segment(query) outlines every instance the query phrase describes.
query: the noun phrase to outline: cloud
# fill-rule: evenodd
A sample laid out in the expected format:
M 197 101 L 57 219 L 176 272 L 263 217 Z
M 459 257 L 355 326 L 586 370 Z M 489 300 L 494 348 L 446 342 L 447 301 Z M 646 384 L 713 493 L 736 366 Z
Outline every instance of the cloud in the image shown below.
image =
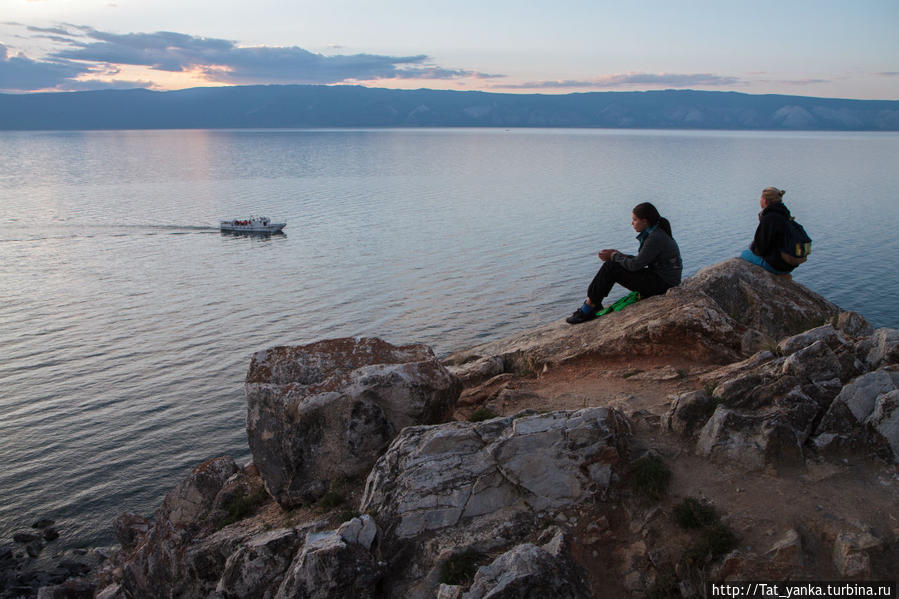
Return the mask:
M 899 76 L 899 72 L 893 71 L 889 72 L 879 72 L 875 74 L 877 75 L 887 77 Z
M 454 79 L 465 78 L 486 79 L 501 78 L 506 75 L 493 74 L 495 75 L 481 73 L 473 71 L 454 69 L 447 69 L 439 67 L 430 66 L 423 66 L 410 69 L 398 69 L 394 75 L 395 78 L 406 79 Z
M 585 80 L 538 81 L 520 84 L 497 85 L 496 87 L 515 89 L 579 89 L 588 88 L 605 89 L 636 86 L 648 86 L 672 88 L 684 88 L 700 86 L 729 86 L 744 83 L 740 78 L 710 74 L 679 74 L 625 73 L 623 74 L 613 74 Z
M 28 91 L 40 89 L 76 90 L 89 86 L 112 85 L 97 81 L 82 83 L 75 80 L 91 72 L 105 71 L 107 75 L 118 67 L 130 66 L 171 73 L 185 73 L 213 84 L 322 84 L 399 79 L 434 79 L 493 78 L 501 76 L 436 66 L 427 55 L 391 56 L 360 53 L 327 55 L 315 53 L 296 46 L 276 47 L 268 46 L 242 47 L 232 40 L 194 36 L 170 31 L 118 34 L 66 23 L 51 27 L 36 27 L 15 23 L 6 24 L 25 28 L 31 38 L 50 40 L 56 49 L 37 61 L 21 55 L 8 59 L 5 47 L 0 65 L 0 91 Z M 154 85 L 145 81 L 130 81 L 121 84 Z
M 54 88 L 62 83 L 92 71 L 91 66 L 63 61 L 50 60 L 46 61 L 38 61 L 30 59 L 22 54 L 10 57 L 7 47 L 0 43 L 0 86 L 0 90 L 11 91 L 30 91 Z
M 778 83 L 781 83 L 798 86 L 813 85 L 825 83 L 831 83 L 831 80 L 823 79 L 818 79 L 806 78 L 808 79 L 788 80 L 779 80 Z
M 331 55 L 317 54 L 296 46 L 284 47 L 239 47 L 236 42 L 223 39 L 199 37 L 173 32 L 115 34 L 81 26 L 80 31 L 88 40 L 68 39 L 70 47 L 55 52 L 52 57 L 59 60 L 142 66 L 155 70 L 173 72 L 200 71 L 209 82 L 236 84 L 283 83 L 329 84 L 342 82 L 400 78 L 448 79 L 483 75 L 469 71 L 446 69 L 430 64 L 430 58 L 423 54 L 407 56 L 391 56 L 367 54 Z
M 59 36 L 72 36 L 73 34 L 68 30 L 62 27 L 55 27 L 47 28 L 32 26 L 27 26 L 26 29 L 31 32 L 44 33 L 51 34 L 55 34 Z
M 154 87 L 153 82 L 148 80 L 140 81 L 115 80 L 109 81 L 95 80 L 91 79 L 89 80 L 80 80 L 71 82 L 66 86 L 69 91 L 91 91 L 113 89 L 146 89 Z
M 813 85 L 833 83 L 833 80 L 812 78 L 806 78 L 802 79 L 759 79 L 754 81 L 754 83 L 766 84 L 779 86 L 786 85 L 799 87 Z

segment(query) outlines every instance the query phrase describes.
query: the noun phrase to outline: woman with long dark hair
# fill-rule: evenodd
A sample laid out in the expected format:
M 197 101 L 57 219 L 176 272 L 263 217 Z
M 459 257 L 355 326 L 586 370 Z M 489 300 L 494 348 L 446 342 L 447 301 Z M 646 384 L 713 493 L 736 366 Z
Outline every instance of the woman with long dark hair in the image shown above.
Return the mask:
M 566 319 L 569 324 L 577 324 L 594 319 L 597 312 L 603 309 L 602 302 L 616 282 L 629 290 L 639 292 L 643 298 L 664 293 L 681 282 L 682 262 L 678 245 L 673 238 L 669 221 L 661 216 L 653 204 L 646 202 L 633 207 L 632 226 L 638 234 L 639 248 L 636 256 L 624 254 L 614 249 L 601 250 L 597 255 L 604 263 L 588 288 L 588 297 L 582 306 Z

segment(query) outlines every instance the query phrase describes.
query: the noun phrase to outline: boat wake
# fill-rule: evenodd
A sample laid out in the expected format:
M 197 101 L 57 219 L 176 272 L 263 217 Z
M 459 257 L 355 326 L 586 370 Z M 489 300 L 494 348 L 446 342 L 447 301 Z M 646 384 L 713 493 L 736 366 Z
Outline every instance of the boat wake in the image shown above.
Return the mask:
M 143 227 L 136 225 L 131 228 L 142 228 L 151 231 L 172 232 L 176 233 L 180 232 L 185 233 L 202 232 L 209 233 L 218 232 L 220 228 L 211 226 L 189 225 L 151 225 Z
M 0 226 L 0 243 L 11 242 L 36 241 L 54 239 L 67 239 L 101 237 L 132 237 L 138 235 L 173 235 L 216 234 L 220 231 L 219 227 L 200 225 L 159 224 L 113 224 L 93 223 L 89 224 L 63 223 L 56 223 L 49 225 L 45 225 L 38 229 L 24 229 L 20 228 L 5 230 Z

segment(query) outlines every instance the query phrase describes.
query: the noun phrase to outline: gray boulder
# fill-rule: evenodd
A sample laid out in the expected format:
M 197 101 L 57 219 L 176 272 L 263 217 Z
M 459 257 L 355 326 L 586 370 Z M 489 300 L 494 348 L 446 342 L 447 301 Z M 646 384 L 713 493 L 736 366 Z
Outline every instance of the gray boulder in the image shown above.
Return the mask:
M 113 526 L 117 539 L 123 548 L 127 550 L 133 549 L 149 530 L 150 525 L 147 519 L 136 514 L 130 513 L 123 513 L 114 520 Z
M 833 351 L 824 340 L 817 340 L 810 345 L 796 351 L 785 360 L 782 367 L 784 375 L 791 375 L 805 382 L 816 382 L 827 381 L 841 378 L 842 368 L 839 360 Z
M 578 567 L 564 549 L 565 544 L 560 531 L 553 540 L 542 546 L 527 543 L 518 545 L 498 557 L 490 564 L 479 568 L 468 591 L 461 595 L 462 599 L 528 599 L 534 597 L 551 597 L 555 599 L 589 599 L 591 595 Z
M 231 457 L 221 457 L 200 464 L 178 485 L 167 495 L 154 515 L 152 525 L 133 550 L 129 552 L 122 568 L 122 590 L 127 596 L 152 598 L 182 596 L 204 596 L 214 590 L 227 558 L 252 532 L 227 530 L 215 532 L 220 512 L 215 509 L 221 494 L 231 481 L 242 476 Z
M 215 499 L 232 475 L 238 472 L 238 467 L 232 458 L 226 456 L 206 461 L 195 468 L 190 475 L 168 494 L 154 517 L 155 522 L 166 521 L 176 528 L 187 528 L 188 526 L 200 524 L 212 511 Z
M 892 457 L 895 462 L 899 463 L 899 390 L 894 390 L 878 396 L 875 408 L 867 422 L 871 436 L 875 436 L 874 443 L 879 442 L 883 447 L 881 454 Z
M 780 354 L 786 356 L 808 347 L 819 341 L 825 344 L 834 351 L 836 351 L 841 348 L 848 348 L 853 345 L 848 341 L 831 325 L 827 324 L 819 327 L 814 328 L 781 340 L 777 345 L 777 349 Z
M 297 347 L 276 347 L 253 355 L 245 386 L 248 406 L 247 429 L 250 448 L 269 493 L 286 509 L 324 496 L 334 479 L 352 479 L 364 476 L 400 429 L 407 426 L 443 422 L 450 418 L 461 389 L 459 381 L 440 364 L 429 347 L 422 345 L 395 346 L 375 338 L 347 338 L 324 341 Z
M 216 591 L 224 597 L 238 599 L 254 597 L 262 597 L 279 587 L 298 547 L 302 544 L 305 536 L 295 529 L 278 529 L 264 532 L 250 538 L 239 546 L 227 559 L 220 578 L 217 584 Z
M 821 325 L 839 314 L 839 308 L 798 283 L 772 276 L 762 269 L 739 259 L 731 259 L 701 270 L 664 295 L 648 298 L 623 310 L 574 327 L 561 321 L 512 337 L 484 344 L 449 356 L 444 363 L 458 367 L 496 356 L 501 362 L 505 371 L 536 374 L 548 367 L 584 356 L 651 356 L 672 355 L 725 363 L 744 358 L 762 349 L 772 341 Z
M 825 414 L 815 432 L 815 444 L 818 448 L 830 450 L 851 449 L 866 447 L 885 459 L 899 462 L 899 411 L 896 406 L 899 395 L 899 372 L 892 365 L 861 376 L 844 386 Z
M 382 569 L 367 548 L 357 543 L 347 542 L 337 530 L 320 533 L 309 533 L 301 550 L 296 554 L 285 575 L 282 583 L 274 597 L 278 599 L 291 599 L 297 597 L 308 599 L 336 599 L 340 598 L 373 599 L 380 596 L 378 583 L 383 575 Z
M 869 336 L 873 334 L 874 330 L 873 326 L 862 316 L 856 312 L 852 311 L 845 311 L 840 313 L 838 319 L 836 327 L 842 333 L 851 337 L 856 338 Z
M 490 356 L 483 358 L 475 359 L 466 363 L 454 366 L 448 366 L 448 370 L 453 374 L 459 378 L 464 387 L 468 387 L 472 386 L 480 382 L 491 378 L 504 372 L 504 365 L 501 357 L 497 356 Z
M 844 386 L 842 390 L 835 400 L 831 407 L 831 412 L 837 409 L 840 405 L 844 405 L 857 423 L 861 423 L 867 420 L 874 411 L 877 399 L 880 395 L 896 389 L 899 384 L 899 372 L 882 369 L 861 376 Z M 822 421 L 822 431 L 830 425 L 830 411 Z
M 696 391 L 679 394 L 673 397 L 668 411 L 662 418 L 661 422 L 663 429 L 671 431 L 685 437 L 690 437 L 703 427 L 717 407 L 716 401 L 704 391 Z
M 762 470 L 771 465 L 774 469 L 803 467 L 804 461 L 801 438 L 790 422 L 789 417 L 777 411 L 759 413 L 734 410 L 720 405 L 700 432 L 697 447 L 698 454 L 712 459 L 739 463 L 752 470 Z
M 871 346 L 866 358 L 867 366 L 872 370 L 886 365 L 899 363 L 899 330 L 895 329 L 882 328 L 876 330 L 873 335 L 871 341 Z
M 804 331 L 821 324 L 838 314 L 839 310 L 835 305 L 795 281 L 772 276 L 762 269 L 738 258 L 734 258 L 703 269 L 682 283 L 682 287 L 687 291 L 697 291 L 711 298 L 721 310 L 744 327 L 760 333 L 766 338 L 775 340 Z
M 619 417 L 609 408 L 591 408 L 573 412 L 557 412 L 500 418 L 478 423 L 457 422 L 427 427 L 423 426 L 406 428 L 377 462 L 367 480 L 360 511 L 372 512 L 387 536 L 396 540 L 409 539 L 434 531 L 464 526 L 476 518 L 479 522 L 507 520 L 513 512 L 535 513 L 547 510 L 561 510 L 607 492 L 612 483 L 613 469 L 619 459 Z

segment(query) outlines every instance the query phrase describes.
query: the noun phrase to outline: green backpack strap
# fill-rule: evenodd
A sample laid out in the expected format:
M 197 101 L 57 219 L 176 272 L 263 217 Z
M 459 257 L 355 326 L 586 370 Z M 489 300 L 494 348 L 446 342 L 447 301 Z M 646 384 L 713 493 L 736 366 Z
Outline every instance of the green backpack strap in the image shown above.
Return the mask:
M 639 301 L 642 299 L 639 292 L 634 291 L 618 300 L 609 306 L 596 313 L 596 316 L 602 316 L 614 312 L 620 311 L 626 307 Z

